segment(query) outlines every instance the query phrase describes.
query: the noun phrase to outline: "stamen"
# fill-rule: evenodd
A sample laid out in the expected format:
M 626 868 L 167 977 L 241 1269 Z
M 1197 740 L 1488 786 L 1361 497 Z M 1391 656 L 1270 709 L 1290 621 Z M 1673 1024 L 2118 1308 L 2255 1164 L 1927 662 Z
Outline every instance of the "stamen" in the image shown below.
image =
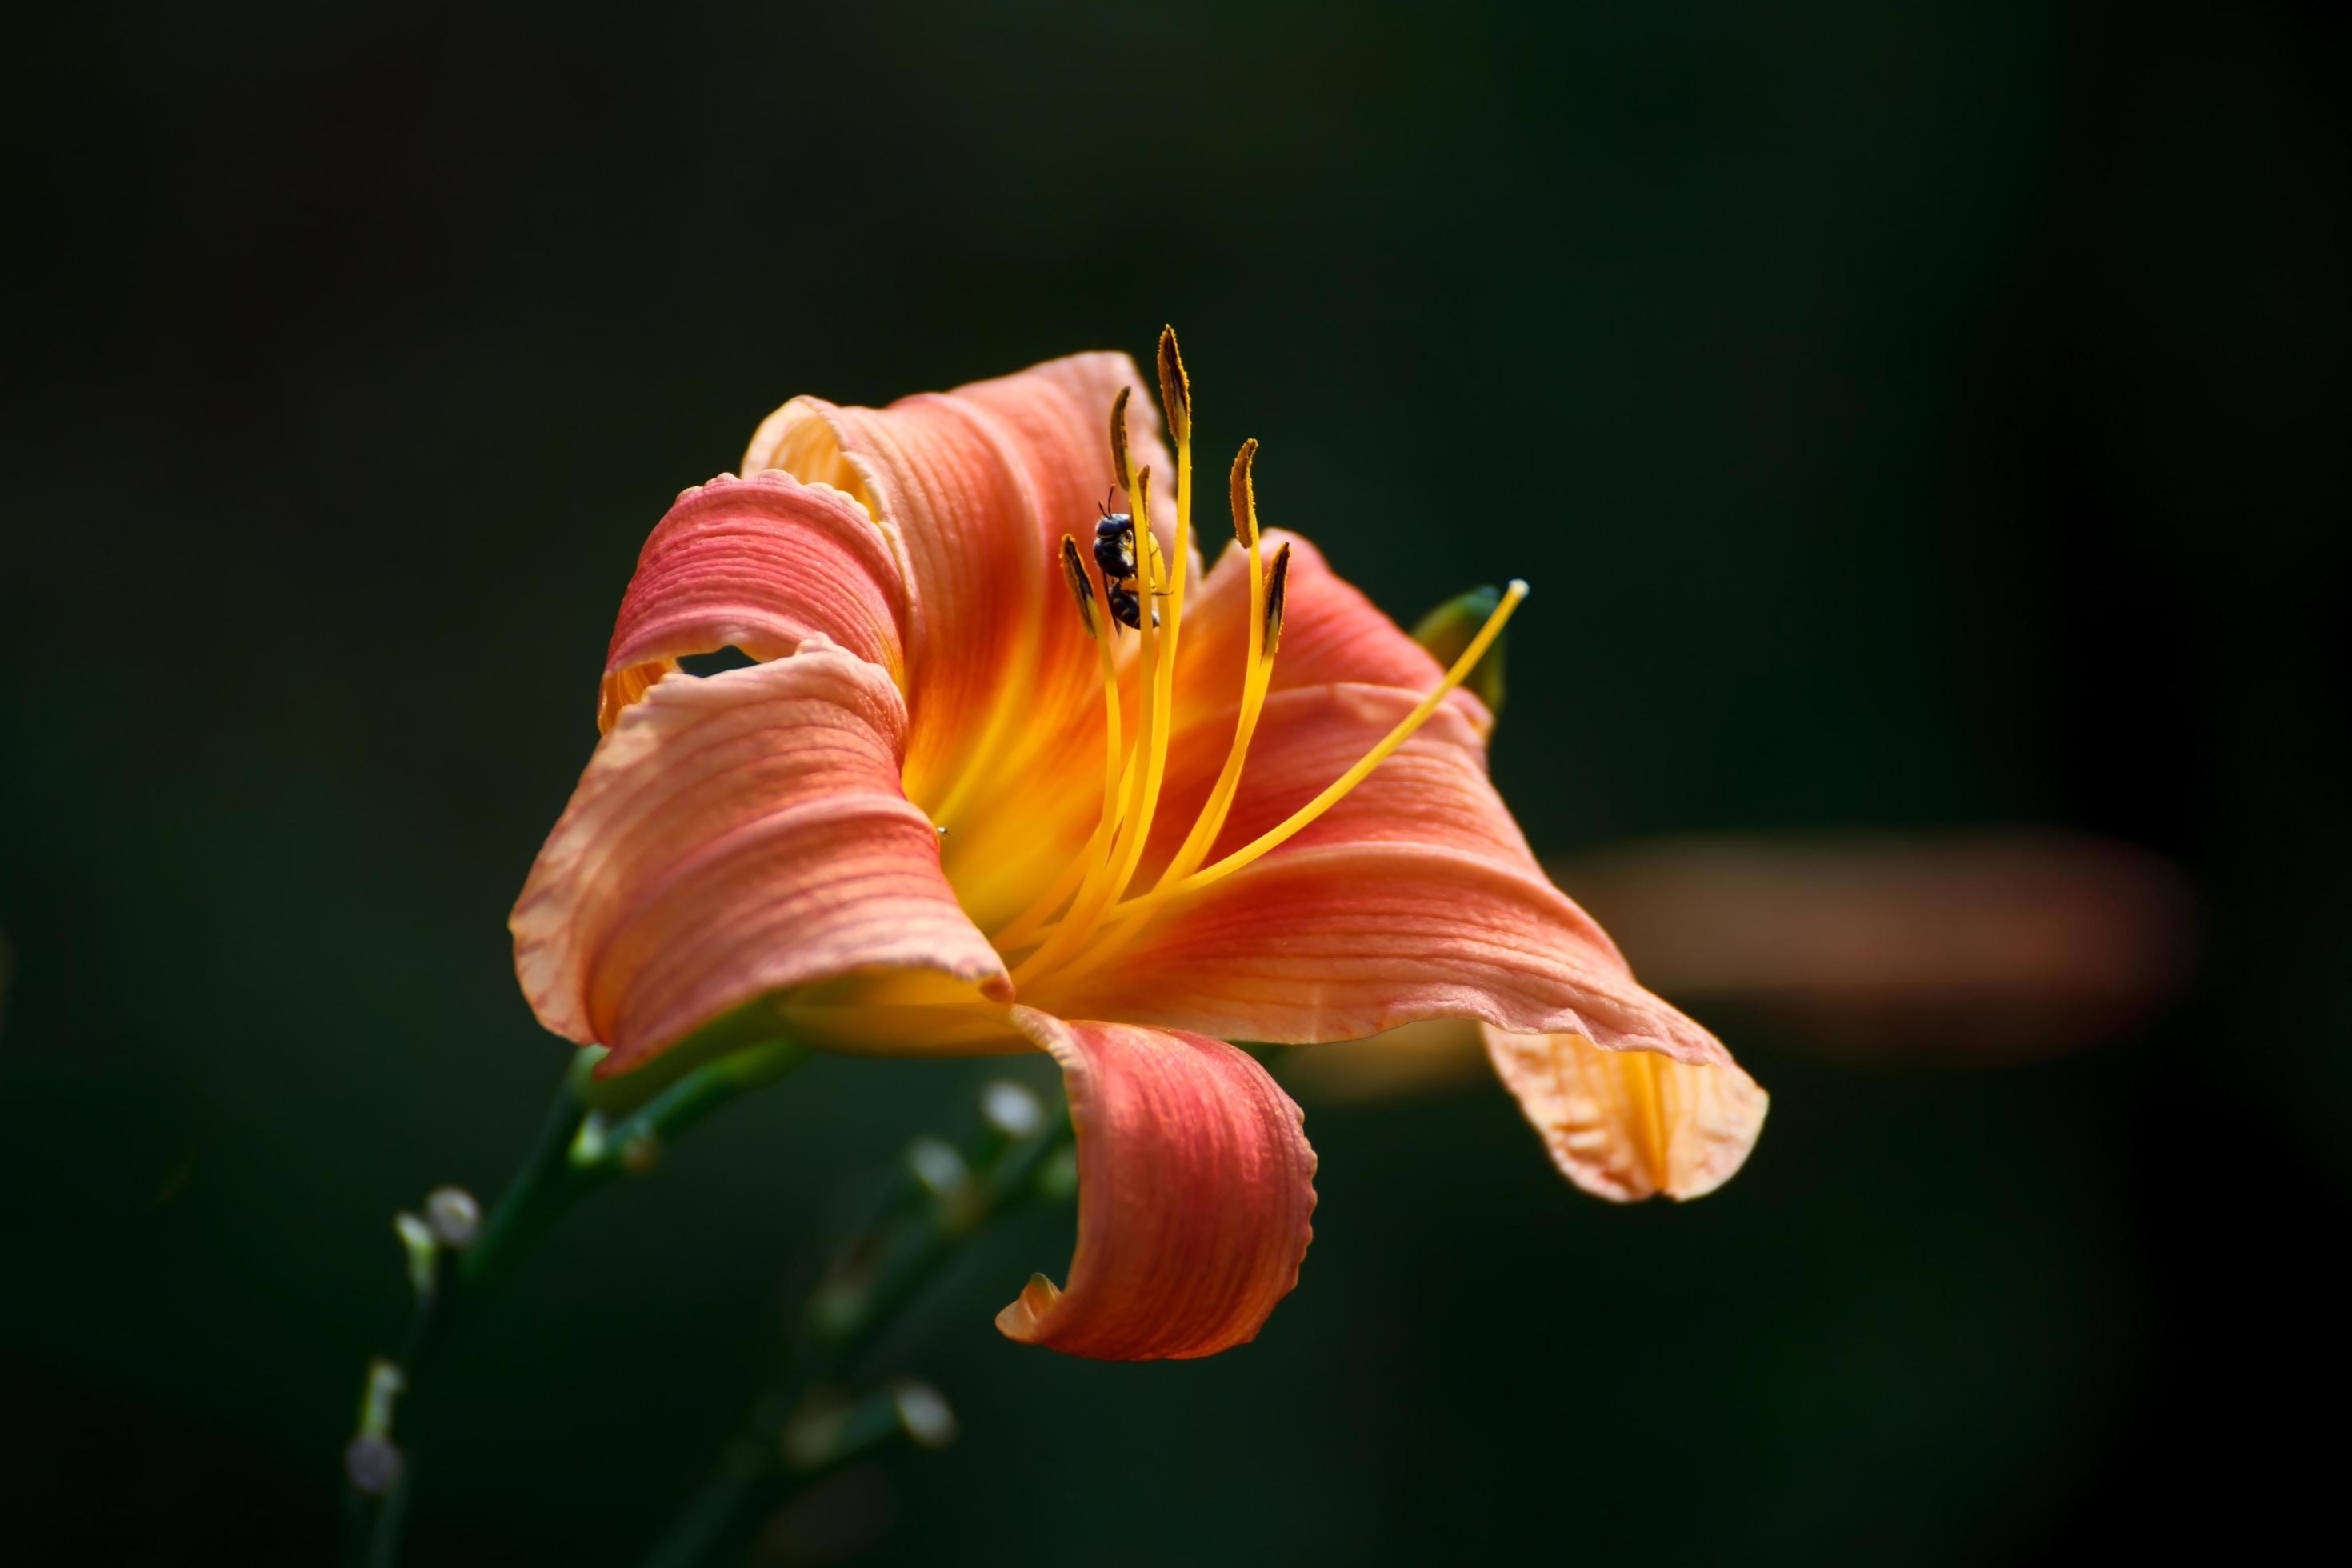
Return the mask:
M 1291 548 L 1286 542 L 1276 556 L 1266 584 L 1265 603 L 1261 614 L 1263 627 L 1262 660 L 1269 665 L 1275 656 L 1282 627 L 1286 597 L 1286 574 Z
M 1066 534 L 1062 541 L 1060 555 L 1065 576 L 1076 602 L 1084 628 L 1090 639 L 1099 639 L 1093 605 L 1094 595 L 1076 542 L 1071 535 Z
M 1109 418 L 1109 435 L 1114 479 L 1121 489 L 1132 492 L 1134 486 L 1129 454 L 1126 410 L 1132 388 L 1123 386 L 1115 397 Z
M 1105 906 L 1115 905 L 1129 884 L 1147 846 L 1165 774 L 1165 766 L 1173 728 L 1173 685 L 1186 589 L 1185 564 L 1191 557 L 1191 408 L 1189 386 L 1172 325 L 1164 328 L 1158 345 L 1158 366 L 1163 406 L 1176 447 L 1177 479 L 1175 500 L 1177 516 L 1172 555 L 1162 555 L 1155 539 L 1139 531 L 1139 556 L 1150 557 L 1152 595 L 1168 599 L 1167 626 L 1147 664 L 1151 742 L 1138 809 L 1131 815 Z
M 1237 542 L 1246 548 L 1255 550 L 1258 532 L 1254 495 L 1254 458 L 1258 447 L 1258 441 L 1254 437 L 1244 441 L 1233 466 L 1229 481 L 1231 509 Z
M 1230 490 L 1236 538 L 1249 550 L 1250 620 L 1242 699 L 1234 738 L 1218 779 L 1187 837 L 1159 879 L 1160 886 L 1189 874 L 1211 848 L 1229 813 L 1270 681 L 1271 661 L 1278 632 L 1289 553 L 1287 543 L 1277 553 L 1270 575 L 1260 571 L 1259 531 L 1255 510 L 1253 468 L 1257 444 L 1254 438 L 1244 444 L 1232 469 Z
M 1158 343 L 1157 366 L 1161 398 L 1171 438 L 1181 447 L 1189 444 L 1191 434 L 1191 410 L 1189 384 L 1172 326 L 1164 326 Z M 1180 483 L 1179 502 L 1182 500 Z

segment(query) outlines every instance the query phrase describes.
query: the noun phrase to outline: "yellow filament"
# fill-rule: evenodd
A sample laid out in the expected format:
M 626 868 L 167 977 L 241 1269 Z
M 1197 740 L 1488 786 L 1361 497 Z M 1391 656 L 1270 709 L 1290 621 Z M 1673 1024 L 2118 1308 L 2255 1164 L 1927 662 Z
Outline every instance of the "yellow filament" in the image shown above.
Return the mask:
M 1244 763 L 1270 686 L 1272 650 L 1265 645 L 1267 582 L 1261 563 L 1260 533 L 1253 493 L 1246 486 L 1246 465 L 1256 443 L 1253 442 L 1243 452 L 1234 497 L 1236 532 L 1247 541 L 1250 595 L 1250 617 L 1243 695 L 1232 742 L 1218 778 L 1182 845 L 1162 870 L 1156 886 L 1163 886 L 1192 872 L 1213 845 L 1235 800 Z M 1096 967 L 1103 956 L 1129 942 L 1149 914 L 1136 914 L 1118 920 L 1096 941 L 1093 948 L 1070 966 L 1082 973 Z
M 1195 891 L 1254 862 L 1318 819 L 1416 732 L 1444 700 L 1475 668 L 1529 591 L 1525 581 L 1513 580 L 1484 626 L 1439 683 L 1421 702 L 1362 758 L 1325 790 L 1283 823 L 1210 867 L 1165 885 L 1124 907 L 1119 913 Z
M 1271 663 L 1264 648 L 1266 585 L 1261 564 L 1260 533 L 1252 494 L 1245 500 L 1236 494 L 1236 511 L 1246 510 L 1235 523 L 1246 523 L 1250 601 L 1248 641 L 1242 702 L 1231 747 L 1210 797 L 1189 835 L 1158 880 L 1162 886 L 1192 871 L 1213 845 L 1230 810 L 1270 680 Z
M 1201 870 L 1163 881 L 1148 893 L 1108 909 L 1101 918 L 1125 921 L 1203 889 L 1253 863 L 1310 825 L 1349 792 L 1417 731 L 1450 693 L 1469 675 L 1498 636 L 1529 590 L 1523 581 L 1513 581 L 1483 627 L 1433 689 L 1377 744 L 1322 792 L 1284 821 L 1247 845 Z M 1073 975 L 1097 966 L 1111 950 L 1108 944 L 1087 954 L 1084 963 L 1067 966 Z M 1068 922 L 1049 931 L 1047 948 L 1060 948 L 1070 926 Z
M 1155 568 L 1154 591 L 1167 595 L 1166 626 L 1149 673 L 1152 742 L 1139 805 L 1122 843 L 1118 868 L 1103 905 L 1115 905 L 1131 879 L 1149 839 L 1162 784 L 1172 730 L 1173 682 L 1186 589 L 1184 564 L 1189 559 L 1191 519 L 1189 417 L 1177 434 L 1177 460 L 1176 525 L 1172 563 L 1160 552 L 1154 540 L 1148 549 Z M 1142 619 L 1148 622 L 1152 613 L 1148 602 Z

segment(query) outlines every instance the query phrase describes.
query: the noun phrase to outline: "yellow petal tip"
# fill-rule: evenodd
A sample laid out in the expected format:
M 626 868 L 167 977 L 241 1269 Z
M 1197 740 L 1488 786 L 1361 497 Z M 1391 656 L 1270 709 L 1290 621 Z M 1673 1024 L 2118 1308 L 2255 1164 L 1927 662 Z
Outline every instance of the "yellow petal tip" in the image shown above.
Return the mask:
M 1023 1343 L 1035 1343 L 1042 1338 L 1044 1319 L 1061 1297 L 1061 1290 L 1045 1274 L 1034 1272 L 1018 1297 L 1001 1310 L 995 1320 L 997 1328 L 1008 1338 Z

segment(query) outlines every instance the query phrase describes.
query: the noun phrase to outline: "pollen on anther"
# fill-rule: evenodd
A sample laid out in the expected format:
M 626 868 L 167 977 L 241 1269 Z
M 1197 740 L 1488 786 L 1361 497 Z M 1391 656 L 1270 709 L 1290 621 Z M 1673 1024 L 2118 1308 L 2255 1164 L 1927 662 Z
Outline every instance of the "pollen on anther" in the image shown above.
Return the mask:
M 1254 458 L 1259 444 L 1254 437 L 1244 443 L 1234 463 L 1230 478 L 1231 506 L 1235 537 L 1244 549 L 1254 544 L 1256 532 L 1254 493 Z
M 1189 386 L 1173 327 L 1166 325 L 1159 340 L 1157 363 L 1161 398 L 1171 438 L 1181 443 L 1190 438 L 1190 405 Z
M 1282 626 L 1290 546 L 1286 542 L 1276 553 L 1269 570 L 1265 594 L 1263 658 L 1270 660 L 1274 657 Z
M 1072 536 L 1065 533 L 1060 552 L 1063 571 L 1077 606 L 1083 626 L 1090 637 L 1097 636 L 1094 608 L 1094 595 L 1091 584 L 1085 572 L 1078 545 Z
M 1129 451 L 1126 412 L 1132 387 L 1122 387 L 1114 399 L 1109 418 L 1109 437 L 1111 449 L 1113 478 L 1122 489 L 1132 489 L 1133 484 Z

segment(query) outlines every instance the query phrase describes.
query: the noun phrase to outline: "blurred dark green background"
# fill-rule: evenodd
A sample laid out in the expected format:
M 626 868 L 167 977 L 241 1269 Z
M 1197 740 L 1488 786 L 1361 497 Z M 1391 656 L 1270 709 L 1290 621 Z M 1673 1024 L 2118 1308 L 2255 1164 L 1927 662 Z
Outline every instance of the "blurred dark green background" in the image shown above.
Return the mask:
M 1639 6 L 574 6 L 540 16 L 470 5 L 31 7 L 0 25 L 9 268 L 0 451 L 0 927 L 11 959 L 0 1016 L 0 1494 L 12 1562 L 321 1562 L 363 1357 L 393 1347 L 404 1287 L 387 1216 L 443 1180 L 494 1189 L 519 1156 L 564 1058 L 515 994 L 502 919 L 593 742 L 593 678 L 637 544 L 676 491 L 734 464 L 753 422 L 795 391 L 871 402 L 1181 327 L 1210 455 L 1256 434 L 1265 501 L 1401 617 L 1474 582 L 1529 577 L 1495 770 L 1539 848 L 1565 855 L 1659 834 L 2040 825 L 2105 834 L 2170 857 L 2196 894 L 2202 952 L 2179 999 L 2129 1036 L 2041 1065 L 1971 1069 L 1946 1052 L 1827 1053 L 1773 1018 L 1702 1009 L 1776 1097 L 1751 1167 L 1703 1204 L 1616 1210 L 1571 1192 L 1491 1082 L 1398 1102 L 1308 1104 L 1323 1198 L 1303 1283 L 1257 1345 L 1201 1365 L 1110 1367 L 1014 1349 L 989 1323 L 1032 1268 L 1063 1268 L 1067 1231 L 1042 1219 L 969 1258 L 893 1359 L 950 1395 L 965 1440 L 851 1479 L 806 1537 L 871 1562 L 1410 1563 L 1461 1552 L 1556 1560 L 2010 1560 L 2226 1538 L 2317 1516 L 2333 1467 L 2276 1436 L 2345 1396 L 2340 1302 L 2311 1293 L 2345 1233 L 2352 1084 L 2347 645 L 2347 13 L 2324 5 L 1773 3 Z M 661 1173 L 585 1207 L 446 1368 L 411 1539 L 417 1563 L 630 1563 L 711 1459 L 784 1301 L 907 1138 L 964 1116 L 979 1068 L 831 1059 L 698 1132 Z

